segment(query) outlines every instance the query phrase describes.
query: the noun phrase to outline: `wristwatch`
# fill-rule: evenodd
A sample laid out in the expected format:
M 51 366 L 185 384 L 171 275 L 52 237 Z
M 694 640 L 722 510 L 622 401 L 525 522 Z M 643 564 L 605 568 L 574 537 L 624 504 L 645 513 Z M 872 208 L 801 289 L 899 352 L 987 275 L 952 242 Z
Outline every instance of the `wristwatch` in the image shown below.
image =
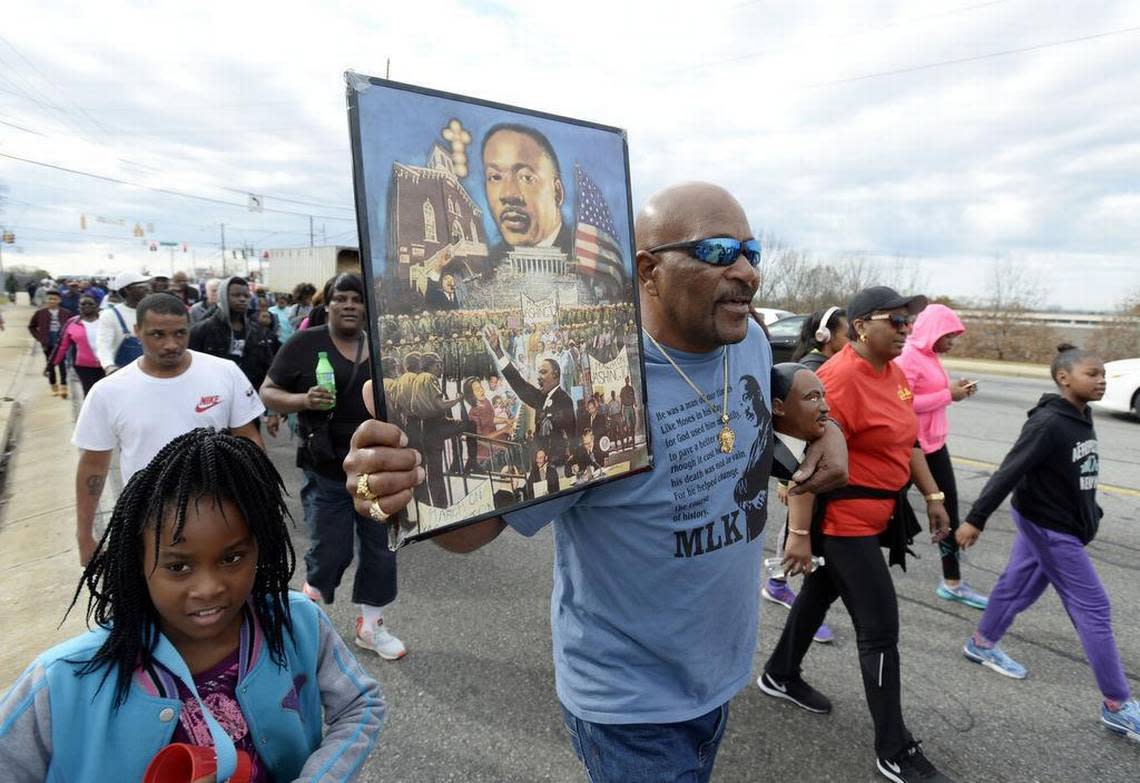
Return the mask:
M 943 502 L 945 499 L 945 493 L 941 491 L 931 493 L 924 496 L 927 502 Z

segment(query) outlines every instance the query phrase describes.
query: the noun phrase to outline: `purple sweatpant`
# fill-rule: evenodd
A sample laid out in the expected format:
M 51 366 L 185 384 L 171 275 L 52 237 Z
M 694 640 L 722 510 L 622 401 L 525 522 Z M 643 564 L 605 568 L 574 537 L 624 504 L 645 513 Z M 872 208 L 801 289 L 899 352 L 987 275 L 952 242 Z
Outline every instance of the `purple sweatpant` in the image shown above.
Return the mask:
M 1082 543 L 1074 536 L 1040 527 L 1011 509 L 1011 515 L 1019 531 L 1014 540 L 1008 564 L 990 595 L 989 603 L 978 625 L 978 633 L 987 640 L 997 644 L 1018 614 L 1031 606 L 1051 583 L 1057 592 L 1078 634 L 1099 688 L 1106 699 L 1124 701 L 1131 697 L 1112 629 L 1110 601 Z

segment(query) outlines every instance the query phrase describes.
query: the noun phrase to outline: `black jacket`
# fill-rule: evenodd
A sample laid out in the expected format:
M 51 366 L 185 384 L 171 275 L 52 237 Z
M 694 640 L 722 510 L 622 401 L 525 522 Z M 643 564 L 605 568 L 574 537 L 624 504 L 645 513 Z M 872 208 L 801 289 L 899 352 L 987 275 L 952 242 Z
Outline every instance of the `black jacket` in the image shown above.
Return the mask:
M 231 341 L 234 335 L 230 322 L 227 291 L 231 278 L 226 278 L 219 287 L 218 305 L 210 316 L 192 326 L 189 344 L 190 349 L 222 358 L 234 359 L 255 389 L 259 389 L 266 376 L 280 345 L 275 335 L 261 327 L 256 321 L 256 317 L 245 314 L 244 347 L 240 362 L 230 355 Z
M 965 520 L 980 529 L 1012 489 L 1012 505 L 1023 517 L 1044 528 L 1074 535 L 1086 544 L 1095 537 L 1102 514 L 1095 497 L 1099 471 L 1097 440 L 1090 409 L 1082 413 L 1058 394 L 1044 394 L 1029 414 L 1017 441 L 986 485 Z

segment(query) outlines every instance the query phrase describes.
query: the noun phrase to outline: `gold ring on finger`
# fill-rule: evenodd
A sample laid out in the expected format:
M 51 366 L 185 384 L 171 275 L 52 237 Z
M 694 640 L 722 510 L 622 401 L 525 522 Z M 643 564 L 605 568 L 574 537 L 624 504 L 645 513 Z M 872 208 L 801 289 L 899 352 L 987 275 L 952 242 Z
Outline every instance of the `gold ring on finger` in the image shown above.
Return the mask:
M 363 473 L 359 475 L 356 485 L 356 494 L 361 500 L 371 501 L 376 499 L 377 495 L 372 492 L 369 486 L 370 473 Z
M 369 514 L 374 521 L 383 522 L 387 520 L 390 515 L 382 510 L 377 500 L 373 500 L 369 507 Z

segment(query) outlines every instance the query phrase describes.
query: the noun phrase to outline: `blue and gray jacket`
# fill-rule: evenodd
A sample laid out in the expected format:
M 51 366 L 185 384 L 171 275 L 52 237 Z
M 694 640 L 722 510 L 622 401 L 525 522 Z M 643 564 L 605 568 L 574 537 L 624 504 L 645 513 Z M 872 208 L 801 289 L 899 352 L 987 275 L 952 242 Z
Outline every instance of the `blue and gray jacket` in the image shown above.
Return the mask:
M 77 677 L 83 662 L 91 658 L 107 637 L 106 629 L 95 629 L 44 652 L 25 671 L 0 702 L 0 768 L 11 783 L 141 780 L 149 760 L 170 741 L 183 705 L 177 690 L 178 681 L 197 698 L 191 674 L 171 643 L 162 635 L 153 656 L 157 665 L 136 670 L 126 701 L 114 709 L 114 672 L 100 688 L 104 671 Z M 242 627 L 238 680 L 235 693 L 261 761 L 275 781 L 352 781 L 376 744 L 386 710 L 379 684 L 359 665 L 322 610 L 298 593 L 289 593 L 293 632 L 285 635 L 286 668 L 275 665 L 251 611 Z M 226 780 L 235 768 L 237 754 L 231 740 L 199 699 L 218 753 L 218 782 Z

